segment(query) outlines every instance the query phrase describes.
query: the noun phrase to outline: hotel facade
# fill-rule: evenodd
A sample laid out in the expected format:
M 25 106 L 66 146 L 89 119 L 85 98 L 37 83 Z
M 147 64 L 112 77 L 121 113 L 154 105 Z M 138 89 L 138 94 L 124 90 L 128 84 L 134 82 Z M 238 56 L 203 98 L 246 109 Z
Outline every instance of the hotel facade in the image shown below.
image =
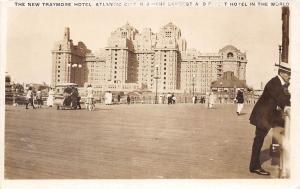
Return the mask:
M 127 22 L 124 26 L 120 27 L 113 31 L 108 39 L 106 47 L 95 52 L 88 49 L 83 42 L 79 42 L 75 46 L 70 38 L 70 28 L 65 28 L 63 40 L 56 43 L 52 53 L 52 85 L 71 82 L 76 83 L 82 87 L 91 84 L 95 90 L 100 91 L 149 91 L 163 93 L 171 92 L 174 93 L 205 93 L 209 91 L 212 82 L 222 77 L 224 72 L 232 71 L 237 78 L 246 83 L 246 66 L 247 62 L 246 53 L 242 52 L 234 46 L 229 45 L 222 48 L 217 53 L 201 53 L 194 49 L 187 49 L 187 42 L 181 35 L 181 30 L 174 23 L 169 23 L 161 28 L 159 32 L 155 33 L 149 28 L 145 28 L 140 32 L 129 24 Z

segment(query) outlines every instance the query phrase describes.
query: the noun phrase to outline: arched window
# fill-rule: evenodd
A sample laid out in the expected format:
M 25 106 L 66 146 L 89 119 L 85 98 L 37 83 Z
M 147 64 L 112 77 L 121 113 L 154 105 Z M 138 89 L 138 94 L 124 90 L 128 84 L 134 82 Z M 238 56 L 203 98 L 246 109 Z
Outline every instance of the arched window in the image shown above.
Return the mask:
M 234 53 L 230 52 L 227 54 L 227 58 L 233 58 L 233 54 Z

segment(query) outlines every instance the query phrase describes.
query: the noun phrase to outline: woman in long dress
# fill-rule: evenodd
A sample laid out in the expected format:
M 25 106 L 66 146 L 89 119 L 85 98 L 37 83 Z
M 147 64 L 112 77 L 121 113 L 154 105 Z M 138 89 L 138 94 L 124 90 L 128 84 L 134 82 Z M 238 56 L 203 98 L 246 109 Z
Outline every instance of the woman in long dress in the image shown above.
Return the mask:
M 210 94 L 209 92 L 208 103 L 208 108 L 213 108 L 214 102 L 215 98 L 214 100 L 214 95 L 212 91 Z
M 54 95 L 55 93 L 53 89 L 51 88 L 48 94 L 47 103 L 47 105 L 48 107 L 52 107 L 54 103 Z
M 105 100 L 105 105 L 111 105 L 112 103 L 112 93 L 109 91 L 105 93 L 105 98 L 104 96 Z

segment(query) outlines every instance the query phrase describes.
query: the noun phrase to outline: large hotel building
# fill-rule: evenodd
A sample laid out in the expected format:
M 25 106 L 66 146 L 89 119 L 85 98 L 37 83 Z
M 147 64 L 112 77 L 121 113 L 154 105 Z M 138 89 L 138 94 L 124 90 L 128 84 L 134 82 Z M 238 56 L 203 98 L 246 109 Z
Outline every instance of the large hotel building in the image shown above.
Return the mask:
M 217 53 L 201 53 L 194 49 L 187 49 L 187 42 L 181 35 L 181 30 L 174 23 L 169 23 L 161 28 L 159 32 L 155 33 L 149 28 L 145 28 L 140 32 L 128 23 L 123 26 L 118 28 L 111 33 L 106 47 L 96 52 L 91 52 L 82 41 L 75 46 L 70 38 L 70 32 L 69 28 L 65 28 L 63 40 L 56 43 L 52 53 L 53 68 L 52 75 L 52 85 L 71 82 L 76 83 L 80 86 L 85 86 L 90 83 L 96 91 L 130 91 L 141 90 L 156 91 L 156 86 L 159 93 L 165 93 L 170 92 L 181 93 L 190 93 L 192 90 L 198 93 L 204 93 L 210 91 L 211 83 L 222 77 L 225 72 L 230 71 L 241 81 L 245 82 L 247 58 L 245 53 L 233 46 L 229 45 L 222 48 Z

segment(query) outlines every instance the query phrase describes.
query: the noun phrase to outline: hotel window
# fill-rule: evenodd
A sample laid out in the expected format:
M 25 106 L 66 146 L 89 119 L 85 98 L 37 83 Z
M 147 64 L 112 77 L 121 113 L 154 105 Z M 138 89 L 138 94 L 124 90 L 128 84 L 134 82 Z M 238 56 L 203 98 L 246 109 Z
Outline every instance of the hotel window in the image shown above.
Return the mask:
M 171 31 L 166 31 L 165 33 L 165 37 L 169 37 L 167 38 L 171 37 Z
M 234 53 L 230 52 L 227 54 L 227 58 L 233 58 L 233 54 Z

